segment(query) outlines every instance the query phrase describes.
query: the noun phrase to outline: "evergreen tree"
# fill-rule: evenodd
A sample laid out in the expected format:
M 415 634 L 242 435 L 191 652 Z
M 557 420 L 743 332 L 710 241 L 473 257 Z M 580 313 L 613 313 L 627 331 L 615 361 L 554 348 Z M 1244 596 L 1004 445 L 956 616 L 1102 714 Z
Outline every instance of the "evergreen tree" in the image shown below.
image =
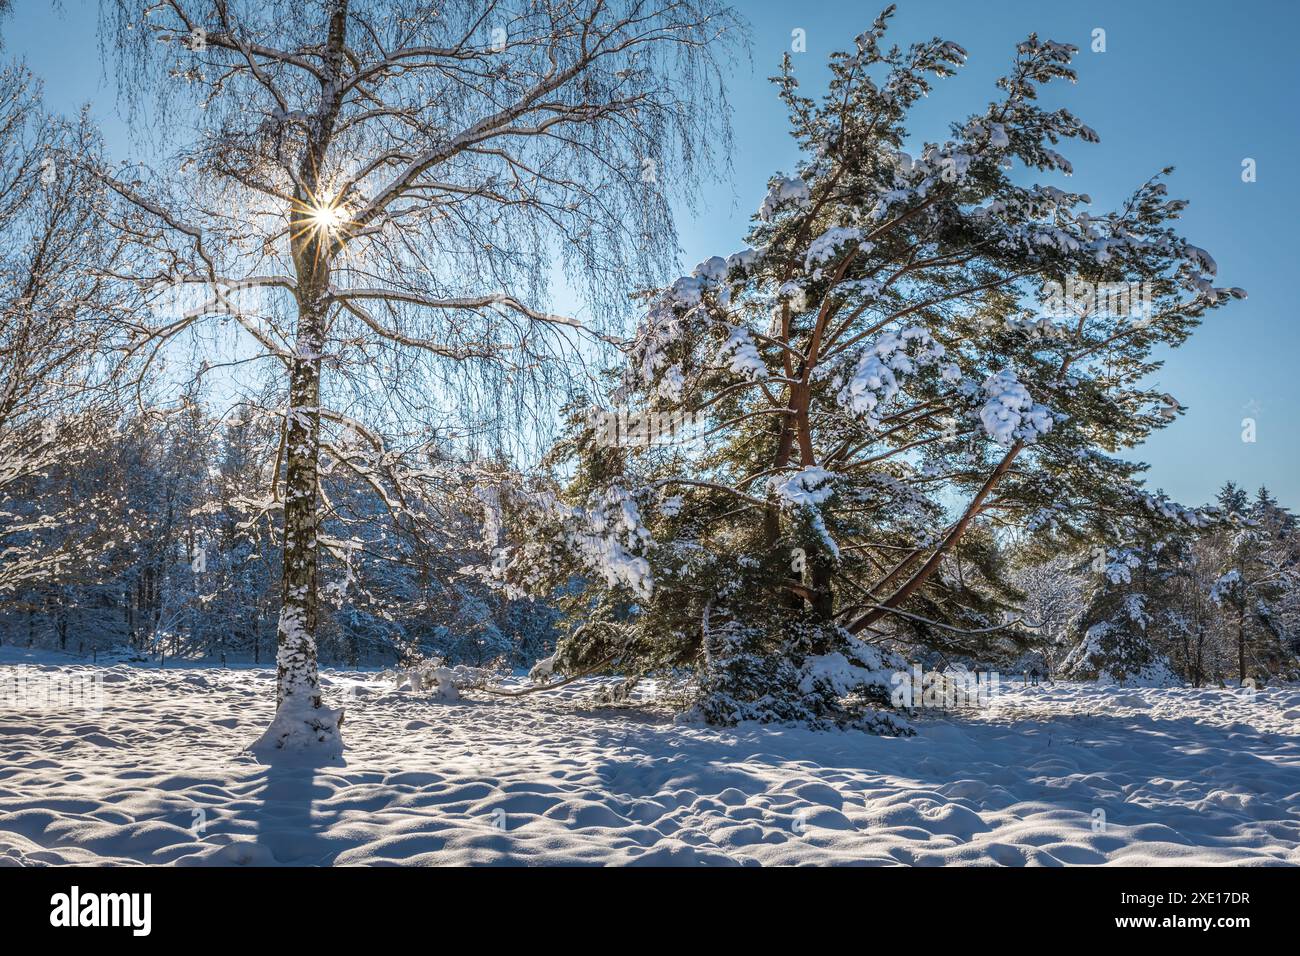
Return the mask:
M 1282 612 L 1282 603 L 1300 582 L 1296 566 L 1292 516 L 1280 507 L 1265 488 L 1260 488 L 1255 500 L 1248 507 L 1243 503 L 1243 520 L 1231 532 L 1222 555 L 1221 573 L 1211 589 L 1211 599 L 1222 610 L 1235 653 L 1236 675 L 1239 682 L 1256 675 L 1260 680 L 1277 673 L 1295 674 L 1297 666 Z
M 1061 675 L 1067 679 L 1088 680 L 1145 686 L 1168 686 L 1181 682 L 1162 648 L 1161 625 L 1167 623 L 1165 616 L 1172 603 L 1171 598 L 1186 541 L 1176 538 L 1163 540 L 1147 547 L 1114 549 L 1107 553 L 1104 567 L 1080 624 L 1084 637 L 1061 665 Z
M 1039 107 L 1038 88 L 1054 79 L 1073 79 L 1072 47 L 1031 36 L 1019 46 L 999 99 L 951 129 L 951 138 L 904 154 L 909 109 L 964 60 L 962 47 L 940 38 L 902 48 L 884 46 L 887 10 L 848 52 L 832 54 L 830 87 L 821 101 L 802 96 L 789 57 L 775 80 L 804 158 L 795 174 L 774 176 L 743 251 L 709 259 L 652 299 L 611 399 L 615 412 L 575 406 L 571 434 L 555 448 L 556 479 L 505 490 L 495 504 L 524 530 L 492 572 L 513 586 L 546 589 L 581 577 L 586 587 L 566 603 L 576 627 L 560 645 L 557 664 L 568 672 L 615 666 L 634 675 L 658 668 L 687 668 L 696 675 L 698 708 L 709 720 L 799 719 L 895 726 L 877 707 L 888 700 L 893 646 L 991 646 L 1014 633 L 1002 620 L 1015 601 L 984 541 L 1003 528 L 1028 527 L 1062 542 L 1132 539 L 1135 528 L 1197 527 L 1204 516 L 1139 488 L 1141 467 L 1117 456 L 1175 418 L 1178 403 L 1145 387 L 1155 347 L 1181 344 L 1206 312 L 1243 293 L 1213 286 L 1214 260 L 1171 228 L 1186 203 L 1169 197 L 1160 175 L 1144 183 L 1113 213 L 1089 213 L 1087 195 L 1023 181 L 1035 172 L 1072 172 L 1057 144 L 1097 136 L 1068 110 Z M 1143 290 L 1132 309 L 1107 308 L 1101 290 L 1132 289 Z
M 1235 514 L 1240 515 L 1246 512 L 1249 501 L 1247 493 L 1231 481 L 1227 481 L 1217 494 L 1217 504 L 1226 513 L 1230 515 Z

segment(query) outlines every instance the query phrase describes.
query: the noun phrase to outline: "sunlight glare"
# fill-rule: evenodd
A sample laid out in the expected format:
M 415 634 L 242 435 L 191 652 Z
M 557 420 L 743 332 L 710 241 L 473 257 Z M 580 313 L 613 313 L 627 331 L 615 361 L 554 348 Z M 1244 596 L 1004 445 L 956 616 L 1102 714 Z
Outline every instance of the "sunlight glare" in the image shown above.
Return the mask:
M 346 220 L 345 212 L 339 207 L 326 204 L 310 208 L 308 212 L 309 218 L 316 228 L 323 231 L 334 232 L 341 228 Z

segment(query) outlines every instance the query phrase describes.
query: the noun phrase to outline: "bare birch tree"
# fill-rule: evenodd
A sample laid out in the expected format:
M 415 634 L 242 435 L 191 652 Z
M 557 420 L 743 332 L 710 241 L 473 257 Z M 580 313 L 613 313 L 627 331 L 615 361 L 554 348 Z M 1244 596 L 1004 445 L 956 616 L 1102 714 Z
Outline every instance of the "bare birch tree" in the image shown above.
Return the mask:
M 257 0 L 105 0 L 101 15 L 137 119 L 150 118 L 171 159 L 158 172 L 134 166 L 99 173 L 134 209 L 120 226 L 154 252 L 156 269 L 140 279 L 156 295 L 180 282 L 205 288 L 205 300 L 135 327 L 135 352 L 152 355 L 208 317 L 233 318 L 252 349 L 238 361 L 268 360 L 285 382 L 282 488 L 285 538 L 275 720 L 258 747 L 336 751 L 342 713 L 322 707 L 315 648 L 321 457 L 363 476 L 395 514 L 404 508 L 400 475 L 386 467 L 383 435 L 338 405 L 360 406 L 385 377 L 407 396 L 463 403 L 454 417 L 490 424 L 506 391 L 544 382 L 577 338 L 606 336 L 629 291 L 661 276 L 676 252 L 665 186 L 691 194 L 698 173 L 728 136 L 715 50 L 739 34 L 734 16 L 711 0 L 459 0 L 435 4 L 413 0 Z M 546 308 L 548 281 L 562 269 L 582 292 L 595 319 L 556 315 Z M 344 430 L 360 439 L 346 446 L 335 438 Z

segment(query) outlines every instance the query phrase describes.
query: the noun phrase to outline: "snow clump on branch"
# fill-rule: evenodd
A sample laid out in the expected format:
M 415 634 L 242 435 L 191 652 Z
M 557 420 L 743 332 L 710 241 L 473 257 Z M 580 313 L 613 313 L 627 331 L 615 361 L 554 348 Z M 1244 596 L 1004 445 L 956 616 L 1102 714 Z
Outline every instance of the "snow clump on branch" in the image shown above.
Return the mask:
M 986 378 L 983 387 L 987 400 L 979 414 L 987 435 L 1002 446 L 1009 447 L 1017 440 L 1031 445 L 1040 435 L 1048 433 L 1053 425 L 1053 416 L 1050 409 L 1034 402 L 1028 391 L 1018 380 L 1014 370 L 1006 368 Z

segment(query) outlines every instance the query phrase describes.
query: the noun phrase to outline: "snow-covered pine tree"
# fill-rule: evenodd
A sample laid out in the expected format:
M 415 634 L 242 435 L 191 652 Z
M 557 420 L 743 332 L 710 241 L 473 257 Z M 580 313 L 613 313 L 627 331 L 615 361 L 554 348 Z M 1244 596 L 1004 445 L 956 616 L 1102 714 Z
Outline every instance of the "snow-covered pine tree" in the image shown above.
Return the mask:
M 1161 629 L 1173 601 L 1173 595 L 1188 541 L 1182 537 L 1170 537 L 1146 546 L 1109 549 L 1087 607 L 1080 620 L 1081 640 L 1060 666 L 1062 678 L 1141 686 L 1171 686 L 1182 682 L 1164 652 Z
M 123 92 L 135 107 L 156 94 L 153 117 L 165 117 L 174 160 L 162 177 L 142 166 L 90 167 L 133 207 L 118 226 L 147 245 L 154 262 L 138 279 L 157 293 L 185 283 L 202 290 L 200 302 L 138 327 L 140 349 L 156 350 L 214 316 L 233 325 L 246 366 L 259 357 L 282 388 L 283 494 L 272 496 L 284 523 L 276 719 L 257 746 L 332 756 L 341 751 L 340 712 L 323 706 L 317 672 L 323 455 L 358 475 L 394 512 L 406 493 L 388 483 L 391 450 L 371 440 L 382 434 L 340 411 L 362 394 L 388 393 L 408 408 L 455 407 L 457 423 L 500 435 L 503 418 L 511 426 L 565 369 L 575 336 L 599 331 L 545 310 L 547 281 L 558 265 L 594 305 L 625 304 L 625 292 L 661 279 L 674 236 L 665 188 L 691 193 L 715 146 L 726 145 L 727 121 L 715 51 L 739 35 L 733 14 L 712 0 L 584 0 L 562 3 L 399 0 L 333 0 L 305 5 L 295 0 L 110 0 L 103 9 Z M 344 455 L 332 441 L 350 428 L 367 437 Z
M 1235 482 L 1228 480 L 1220 489 L 1216 495 L 1217 506 L 1228 516 L 1243 516 L 1247 514 L 1249 507 L 1249 497 L 1246 491 L 1238 486 Z
M 1222 563 L 1209 595 L 1212 601 L 1221 610 L 1234 654 L 1237 681 L 1244 681 L 1249 677 L 1265 679 L 1278 673 L 1292 679 L 1300 668 L 1290 644 L 1283 609 L 1286 598 L 1300 585 L 1293 516 L 1281 508 L 1265 487 L 1260 488 L 1254 501 L 1230 483 L 1219 494 L 1220 501 L 1233 507 L 1240 520 L 1228 530 L 1218 554 Z
M 820 101 L 802 95 L 788 56 L 776 82 L 805 158 L 794 174 L 774 176 L 743 250 L 707 260 L 652 299 L 608 411 L 575 408 L 573 431 L 554 451 L 557 479 L 503 491 L 496 504 L 526 534 L 491 570 L 514 587 L 554 588 L 580 575 L 587 585 L 570 606 L 574 631 L 560 644 L 556 664 L 567 672 L 612 665 L 629 674 L 683 667 L 696 675 L 698 709 L 711 720 L 786 719 L 864 723 L 889 730 L 890 640 L 1001 635 L 1007 630 L 986 581 L 956 573 L 976 527 L 1029 526 L 1063 540 L 1126 540 L 1134 521 L 1195 525 L 1201 518 L 1138 488 L 1141 467 L 1116 456 L 1177 416 L 1177 403 L 1144 387 L 1155 347 L 1181 344 L 1206 312 L 1243 293 L 1213 286 L 1214 260 L 1171 228 L 1185 202 L 1168 197 L 1162 175 L 1146 181 L 1114 212 L 1089 213 L 1087 195 L 1025 180 L 1072 171 L 1058 143 L 1098 137 L 1069 111 L 1038 106 L 1040 85 L 1073 77 L 1072 47 L 1031 36 L 1020 44 L 997 101 L 951 128 L 951 138 L 906 152 L 908 110 L 965 59 L 960 46 L 939 38 L 902 48 L 883 45 L 888 10 L 845 52 L 832 54 L 830 87 Z M 1138 283 L 1140 301 L 1119 309 L 1098 300 Z
M 1285 645 L 1292 659 L 1300 659 L 1300 523 L 1292 512 L 1269 493 L 1267 488 L 1261 487 L 1256 496 L 1257 519 L 1271 552 L 1270 563 L 1286 574 L 1282 580 L 1283 592 L 1270 606 L 1272 622 L 1284 637 Z

